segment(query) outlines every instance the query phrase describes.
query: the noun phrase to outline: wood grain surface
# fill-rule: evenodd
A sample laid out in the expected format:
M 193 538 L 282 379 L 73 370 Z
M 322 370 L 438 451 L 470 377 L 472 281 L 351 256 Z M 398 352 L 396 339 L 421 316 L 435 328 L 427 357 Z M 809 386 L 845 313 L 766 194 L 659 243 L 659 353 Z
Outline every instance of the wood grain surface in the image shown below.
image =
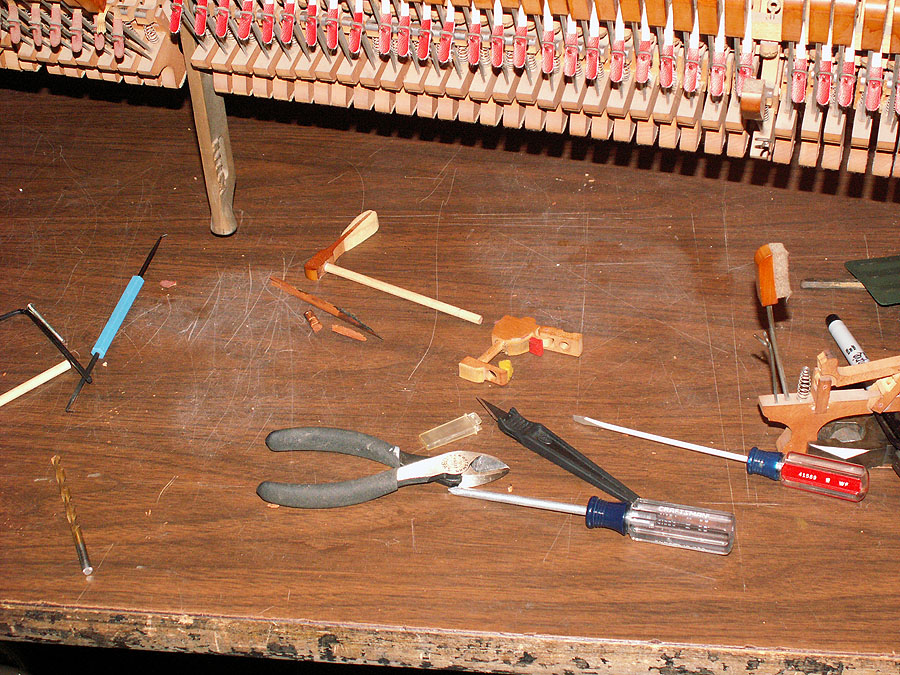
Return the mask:
M 846 278 L 843 261 L 897 253 L 896 185 L 573 140 L 244 99 L 229 99 L 240 230 L 230 238 L 212 237 L 190 108 L 183 94 L 4 74 L 0 111 L 0 313 L 32 302 L 84 361 L 120 294 L 159 234 L 167 233 L 130 315 L 70 415 L 62 411 L 77 379 L 70 373 L 0 409 L 0 635 L 14 639 L 522 673 L 785 673 L 898 672 L 900 479 L 888 468 L 873 469 L 869 495 L 860 505 L 812 496 L 745 473 L 740 465 L 575 425 L 575 413 L 727 450 L 771 449 L 781 429 L 765 424 L 755 402 L 771 384 L 758 340 L 765 318 L 755 299 L 753 254 L 762 243 L 781 241 L 789 251 L 793 297 L 775 313 L 788 381 L 832 344 L 823 318 L 838 312 L 872 359 L 900 352 L 900 314 L 857 290 L 800 290 L 801 278 Z M 413 486 L 365 505 L 320 512 L 270 508 L 254 494 L 260 480 L 327 481 L 374 470 L 362 459 L 268 452 L 263 439 L 273 429 L 311 424 L 356 429 L 419 452 L 418 433 L 479 408 L 476 395 L 547 425 L 645 497 L 735 512 L 739 534 L 732 554 L 723 558 L 634 542 L 607 531 L 587 530 L 577 517 L 455 498 L 438 485 Z M 456 375 L 459 359 L 482 352 L 494 322 L 507 313 L 585 335 L 582 357 L 519 355 L 507 387 L 468 383 Z M 341 259 L 354 270 L 485 314 L 478 327 L 335 277 L 308 282 L 302 264 L 362 210 L 378 211 L 381 231 Z M 489 488 L 583 504 L 593 489 L 509 440 L 487 420 L 482 432 L 457 444 L 503 458 L 512 471 Z M 24 318 L 0 324 L 0 388 L 10 388 L 59 360 L 49 342 Z M 385 339 L 357 343 L 325 331 L 314 335 L 302 315 L 308 306 L 267 283 L 274 275 L 354 313 Z M 96 573 L 82 576 L 49 462 L 60 456 Z

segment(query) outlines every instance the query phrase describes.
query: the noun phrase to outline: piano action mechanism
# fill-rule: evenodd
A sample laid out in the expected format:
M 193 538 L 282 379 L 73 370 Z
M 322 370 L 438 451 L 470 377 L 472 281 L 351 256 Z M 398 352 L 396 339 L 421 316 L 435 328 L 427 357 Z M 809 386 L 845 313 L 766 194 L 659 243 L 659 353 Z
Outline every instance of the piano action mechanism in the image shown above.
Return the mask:
M 70 0 L 71 6 L 56 0 L 0 0 L 0 65 L 25 71 L 45 66 L 50 73 L 170 87 L 189 81 L 215 233 L 230 234 L 237 227 L 231 210 L 234 176 L 222 92 L 509 127 L 562 133 L 784 163 L 888 176 L 900 176 L 900 162 L 896 161 L 900 107 L 896 76 L 900 62 L 900 0 L 444 0 L 437 2 L 394 0 L 118 0 Z

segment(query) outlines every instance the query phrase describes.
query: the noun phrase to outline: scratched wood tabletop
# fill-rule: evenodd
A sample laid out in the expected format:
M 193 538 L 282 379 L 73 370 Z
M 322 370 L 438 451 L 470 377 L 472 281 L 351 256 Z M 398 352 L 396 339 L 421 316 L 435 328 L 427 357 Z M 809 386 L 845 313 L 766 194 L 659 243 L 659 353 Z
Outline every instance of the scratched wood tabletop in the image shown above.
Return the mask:
M 801 279 L 846 279 L 844 261 L 898 253 L 896 185 L 561 138 L 245 99 L 227 99 L 238 179 L 235 207 L 241 227 L 232 238 L 212 237 L 191 112 L 184 94 L 5 73 L 0 104 L 0 313 L 33 303 L 84 361 L 124 287 L 160 234 L 166 234 L 130 314 L 70 415 L 62 411 L 78 379 L 72 371 L 0 409 L 0 636 L 15 640 L 521 673 L 783 673 L 900 672 L 899 478 L 888 468 L 872 469 L 870 493 L 860 505 L 817 497 L 747 474 L 740 465 L 576 425 L 575 413 L 731 451 L 773 448 L 781 429 L 764 422 L 755 399 L 771 390 L 768 365 L 756 338 L 766 322 L 754 292 L 756 248 L 777 240 L 788 248 L 794 296 L 775 315 L 788 381 L 832 344 L 824 317 L 839 312 L 872 359 L 900 352 L 900 309 L 877 306 L 863 290 L 800 290 Z M 330 481 L 374 470 L 360 459 L 268 452 L 264 437 L 275 428 L 323 425 L 362 431 L 418 453 L 420 433 L 469 411 L 481 412 L 476 396 L 544 423 L 646 498 L 731 511 L 738 521 L 734 551 L 722 557 L 638 543 L 608 531 L 588 530 L 578 517 L 456 498 L 439 485 L 413 486 L 364 505 L 322 512 L 268 507 L 254 492 L 260 480 Z M 583 355 L 513 356 L 514 377 L 506 388 L 458 378 L 457 362 L 487 349 L 493 323 L 507 313 L 584 335 Z M 302 265 L 366 208 L 379 212 L 380 232 L 340 259 L 348 268 L 483 314 L 485 325 L 473 325 L 333 276 L 309 282 Z M 584 504 L 594 489 L 514 443 L 484 416 L 484 428 L 456 447 L 493 453 L 512 469 L 489 489 Z M 58 362 L 54 348 L 26 318 L 0 323 L 0 392 Z M 330 316 L 319 313 L 326 330 L 314 335 L 302 316 L 308 306 L 267 283 L 277 276 L 358 315 L 385 338 L 361 343 L 330 332 Z M 59 455 L 96 572 L 82 576 L 50 459 Z

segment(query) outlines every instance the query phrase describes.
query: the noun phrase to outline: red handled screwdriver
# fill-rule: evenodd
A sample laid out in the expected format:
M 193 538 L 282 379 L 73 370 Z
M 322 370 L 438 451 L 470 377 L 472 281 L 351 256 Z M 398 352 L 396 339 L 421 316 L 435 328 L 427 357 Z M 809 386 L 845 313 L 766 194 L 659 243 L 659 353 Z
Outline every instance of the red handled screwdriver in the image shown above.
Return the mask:
M 575 414 L 573 418 L 576 422 L 681 448 L 745 463 L 748 474 L 758 474 L 782 483 L 787 486 L 836 498 L 857 502 L 861 501 L 867 493 L 869 476 L 866 468 L 860 465 L 799 453 L 783 453 L 772 451 L 763 451 L 755 447 L 746 455 L 711 448 L 611 424 Z

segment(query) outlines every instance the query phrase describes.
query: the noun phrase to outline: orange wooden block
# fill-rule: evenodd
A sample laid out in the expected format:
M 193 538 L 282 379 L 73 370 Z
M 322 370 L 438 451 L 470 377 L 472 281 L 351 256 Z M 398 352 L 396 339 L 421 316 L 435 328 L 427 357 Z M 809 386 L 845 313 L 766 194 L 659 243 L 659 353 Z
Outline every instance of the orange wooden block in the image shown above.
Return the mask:
M 645 0 L 644 5 L 646 10 L 648 23 L 651 27 L 664 27 L 666 22 L 666 10 L 664 0 Z
M 803 0 L 784 0 L 781 9 L 781 39 L 790 42 L 799 42 L 801 30 L 803 25 Z
M 597 12 L 597 16 L 600 21 L 615 21 L 616 17 L 616 6 L 614 0 L 594 0 Z
M 856 0 L 834 0 L 832 23 L 832 41 L 834 45 L 850 46 L 852 44 L 856 7 Z
M 745 9 L 746 7 L 744 0 L 725 0 L 725 32 L 728 37 L 734 37 L 743 38 L 746 25 Z M 803 5 L 802 0 L 794 0 L 800 3 L 800 19 L 802 22 L 802 15 Z
M 887 11 L 887 7 L 884 0 L 866 0 L 861 37 L 860 46 L 862 50 L 871 51 L 880 51 L 884 35 L 885 22 L 884 21 Z

